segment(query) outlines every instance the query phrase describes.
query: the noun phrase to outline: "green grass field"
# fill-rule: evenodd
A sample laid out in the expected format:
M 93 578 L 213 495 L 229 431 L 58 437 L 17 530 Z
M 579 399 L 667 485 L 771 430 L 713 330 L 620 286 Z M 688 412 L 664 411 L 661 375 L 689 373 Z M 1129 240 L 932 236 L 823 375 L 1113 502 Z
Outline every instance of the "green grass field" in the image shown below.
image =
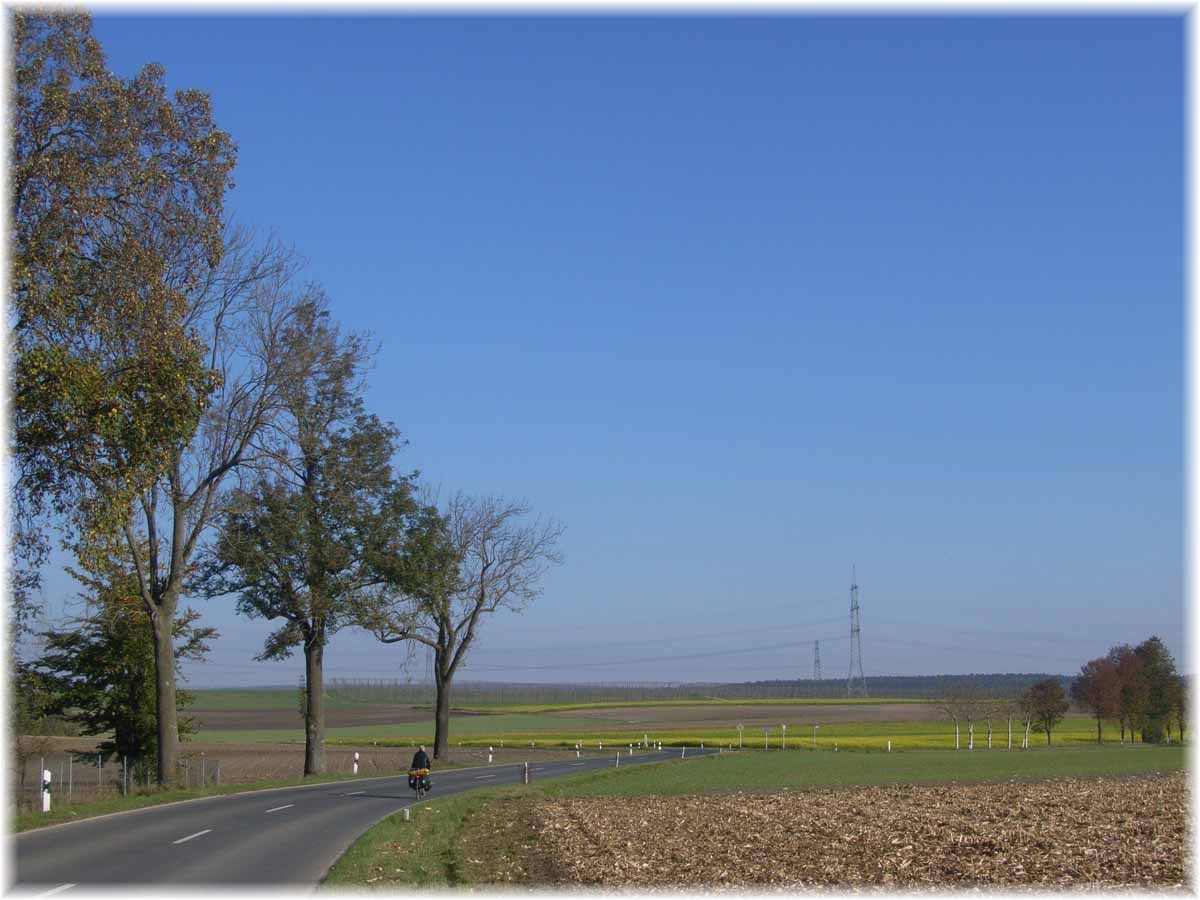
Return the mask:
M 1109 776 L 1180 770 L 1187 764 L 1183 747 L 1117 746 L 1082 748 L 1036 749 L 1029 751 L 921 751 L 875 754 L 824 752 L 806 754 L 776 753 L 732 753 L 619 768 L 515 787 L 484 789 L 431 801 L 415 809 L 410 823 L 392 815 L 365 833 L 332 868 L 322 887 L 467 887 L 490 882 L 489 874 L 505 856 L 520 855 L 520 848 L 534 838 L 521 824 L 522 801 L 541 796 L 636 796 L 757 791 L 763 792 L 887 784 L 1032 780 L 1061 776 Z M 489 845 L 462 838 L 469 819 L 498 800 L 517 817 L 513 828 Z

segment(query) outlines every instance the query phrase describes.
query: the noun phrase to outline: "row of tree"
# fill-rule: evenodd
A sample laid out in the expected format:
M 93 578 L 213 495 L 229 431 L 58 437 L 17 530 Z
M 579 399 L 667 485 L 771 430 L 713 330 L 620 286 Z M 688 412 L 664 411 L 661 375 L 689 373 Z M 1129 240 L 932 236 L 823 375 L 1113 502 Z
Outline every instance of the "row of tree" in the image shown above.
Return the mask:
M 1112 647 L 1107 654 L 1086 662 L 1071 686 L 1071 697 L 1082 707 L 1090 711 L 1096 717 L 1098 742 L 1103 742 L 1103 725 L 1106 720 L 1119 722 L 1121 742 L 1139 732 L 1145 743 L 1158 743 L 1171 740 L 1173 724 L 1179 740 L 1183 740 L 1186 722 L 1187 686 L 1185 678 L 1177 672 L 1175 661 L 1160 638 L 1153 636 L 1136 646 L 1121 644 Z
M 1097 740 L 1102 744 L 1104 720 L 1119 722 L 1122 743 L 1128 738 L 1132 742 L 1139 731 L 1144 743 L 1170 742 L 1173 724 L 1181 742 L 1184 736 L 1186 713 L 1186 681 L 1176 670 L 1175 662 L 1162 640 L 1155 635 L 1135 647 L 1125 644 L 1114 646 L 1105 656 L 1087 662 L 1073 680 L 1054 677 L 1043 678 L 1019 693 L 993 691 L 974 678 L 960 678 L 943 692 L 940 703 L 943 713 L 955 724 L 955 749 L 961 746 L 960 725 L 966 725 L 969 750 L 974 748 L 975 723 L 985 722 L 990 748 L 993 720 L 1007 721 L 1011 748 L 1013 720 L 1024 723 L 1022 747 L 1027 748 L 1032 730 L 1044 733 L 1050 746 L 1054 729 L 1070 710 L 1072 700 L 1097 718 Z
M 13 252 L 10 274 L 14 396 L 12 626 L 16 640 L 33 631 L 36 592 L 54 528 L 74 559 L 89 611 L 71 626 L 46 635 L 46 655 L 17 665 L 18 697 L 78 717 L 93 730 L 120 718 L 115 739 L 136 756 L 152 741 L 159 783 L 174 779 L 181 728 L 180 659 L 203 655 L 216 633 L 196 626 L 197 612 L 180 604 L 187 597 L 234 597 L 241 613 L 280 622 L 259 656 L 264 660 L 303 651 L 306 670 L 306 774 L 323 766 L 323 662 L 330 636 L 349 624 L 368 629 L 384 642 L 431 647 L 438 693 L 435 757 L 448 751 L 449 685 L 477 636 L 481 618 L 502 608 L 520 608 L 538 594 L 546 567 L 559 561 L 560 524 L 531 518 L 526 504 L 456 494 L 441 498 L 420 487 L 416 474 L 395 472 L 392 461 L 405 443 L 397 429 L 364 408 L 365 374 L 375 351 L 364 337 L 342 331 L 320 286 L 301 280 L 302 260 L 275 238 L 262 239 L 228 219 L 223 207 L 236 161 L 235 142 L 214 123 L 208 95 L 191 89 L 168 95 L 163 68 L 150 64 L 131 80 L 109 73 L 87 14 L 12 13 L 14 85 L 10 175 Z

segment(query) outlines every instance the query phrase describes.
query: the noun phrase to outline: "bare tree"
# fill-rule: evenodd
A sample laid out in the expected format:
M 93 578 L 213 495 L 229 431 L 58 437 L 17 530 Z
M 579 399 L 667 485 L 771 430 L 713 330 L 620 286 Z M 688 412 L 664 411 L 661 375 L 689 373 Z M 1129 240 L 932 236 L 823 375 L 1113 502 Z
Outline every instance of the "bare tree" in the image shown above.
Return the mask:
M 359 624 L 385 643 L 414 642 L 431 648 L 436 692 L 434 759 L 446 759 L 448 750 L 450 684 L 477 637 L 481 619 L 500 610 L 520 611 L 541 594 L 541 581 L 550 566 L 562 563 L 558 544 L 565 527 L 552 520 L 526 519 L 532 510 L 527 505 L 494 497 L 473 498 L 456 492 L 446 503 L 443 512 L 428 504 L 409 529 L 402 552 L 390 566 L 390 590 L 380 593 L 360 608 Z
M 135 516 L 122 527 L 124 539 L 133 560 L 138 588 L 154 632 L 156 662 L 157 778 L 160 785 L 174 781 L 178 746 L 173 621 L 201 539 L 218 513 L 222 484 L 239 469 L 256 463 L 256 441 L 279 412 L 279 379 L 285 362 L 281 337 L 299 301 L 290 285 L 300 263 L 294 253 L 273 239 L 259 245 L 247 230 L 232 228 L 227 231 L 225 254 L 200 282 L 190 281 L 178 285 L 188 303 L 186 324 L 206 348 L 207 366 L 216 374 L 214 390 L 191 439 L 175 446 L 164 472 L 135 500 Z M 101 544 L 78 547 L 78 553 L 99 563 L 109 548 Z

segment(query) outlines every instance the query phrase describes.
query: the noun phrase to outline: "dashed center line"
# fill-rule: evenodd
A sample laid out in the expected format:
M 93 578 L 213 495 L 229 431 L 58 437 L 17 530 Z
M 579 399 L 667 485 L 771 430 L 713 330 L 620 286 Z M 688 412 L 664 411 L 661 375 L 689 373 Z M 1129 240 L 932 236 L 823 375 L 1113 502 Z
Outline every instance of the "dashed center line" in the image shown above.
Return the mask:
M 482 775 L 480 776 L 475 776 L 475 780 L 479 780 L 492 779 L 498 777 L 497 775 Z
M 281 806 L 266 810 L 267 813 L 270 813 L 293 807 L 295 804 L 289 804 L 287 805 Z
M 68 883 L 35 895 L 31 900 L 40 900 L 40 898 L 46 898 L 64 891 L 76 886 L 74 883 Z
M 570 767 L 581 767 L 587 764 L 581 762 L 581 763 L 570 764 Z
M 206 829 L 172 842 L 175 844 L 181 844 L 188 841 L 211 832 L 213 829 Z

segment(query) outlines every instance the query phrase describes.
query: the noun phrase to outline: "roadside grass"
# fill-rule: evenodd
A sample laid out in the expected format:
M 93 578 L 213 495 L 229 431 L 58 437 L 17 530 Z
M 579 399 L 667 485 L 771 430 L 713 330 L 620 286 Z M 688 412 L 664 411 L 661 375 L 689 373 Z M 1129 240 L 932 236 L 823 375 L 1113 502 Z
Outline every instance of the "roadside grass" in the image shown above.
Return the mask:
M 115 813 L 123 812 L 175 802 L 267 789 L 392 777 L 400 777 L 403 773 L 392 776 L 337 774 L 274 780 L 197 788 L 140 789 L 135 793 L 66 805 L 52 796 L 52 810 L 48 813 L 22 809 L 10 814 L 11 831 L 18 832 Z M 447 762 L 438 764 L 443 769 L 462 768 L 461 764 Z
M 480 789 L 412 807 L 409 823 L 396 813 L 369 829 L 334 865 L 322 883 L 321 888 L 375 887 L 455 888 L 503 884 L 544 885 L 556 881 L 553 861 L 537 855 L 533 811 L 540 798 L 600 796 L 618 797 L 723 793 L 741 791 L 777 792 L 797 789 L 889 784 L 1032 780 L 1062 776 L 1080 777 L 1126 775 L 1186 768 L 1185 747 L 1116 746 L 1084 748 L 1057 748 L 1026 751 L 922 751 L 886 754 L 813 753 L 809 755 L 755 752 L 728 753 L 604 770 L 519 786 Z

